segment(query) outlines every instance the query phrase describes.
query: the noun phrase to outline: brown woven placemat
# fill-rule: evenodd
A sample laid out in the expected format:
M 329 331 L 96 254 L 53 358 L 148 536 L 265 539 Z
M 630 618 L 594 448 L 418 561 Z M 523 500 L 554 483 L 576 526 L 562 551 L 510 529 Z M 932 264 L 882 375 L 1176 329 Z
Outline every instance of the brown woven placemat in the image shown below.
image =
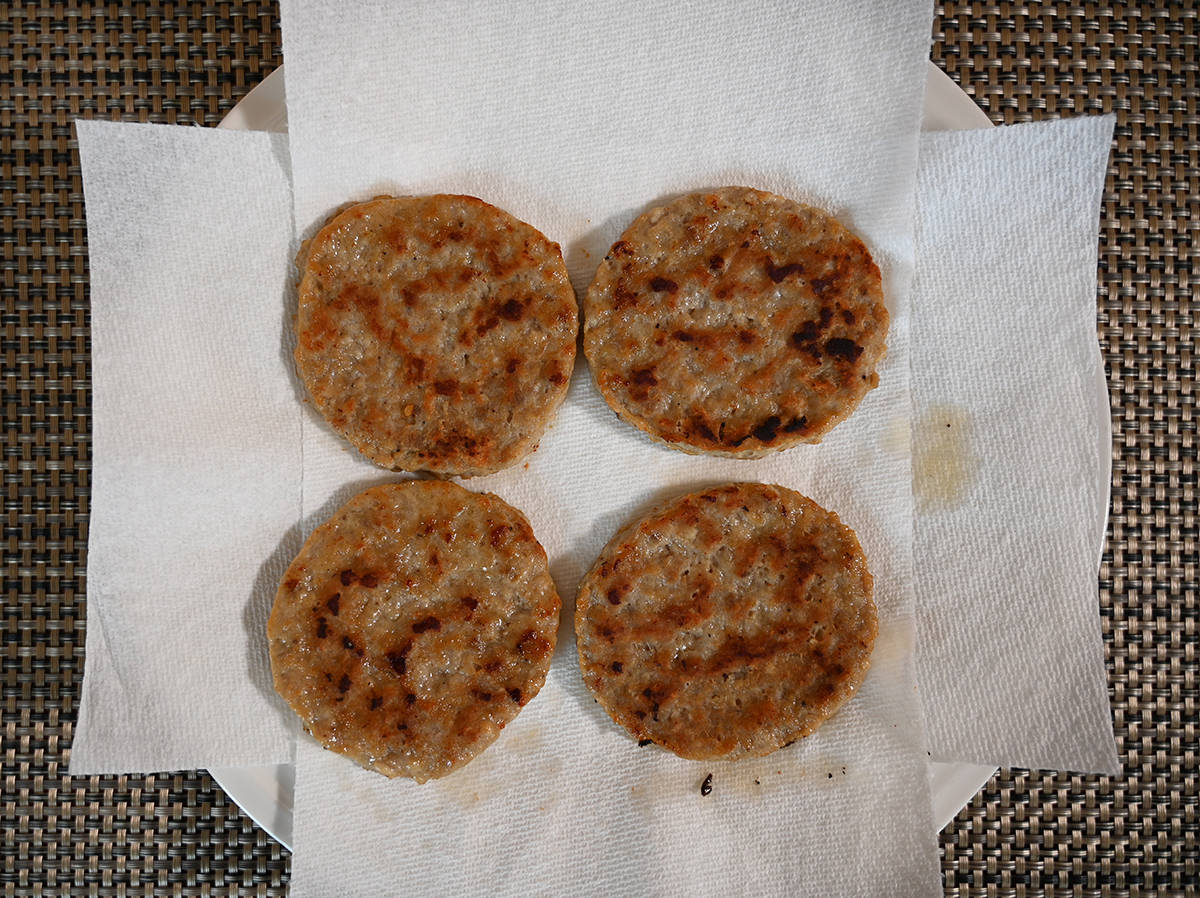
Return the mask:
M 1200 866 L 1197 862 L 1197 491 L 1193 291 L 1200 277 L 1194 234 L 1200 227 L 1200 88 L 1196 4 L 945 4 L 934 27 L 934 59 L 1000 124 L 1087 113 L 1116 112 L 1118 120 L 1103 203 L 1100 238 L 1098 329 L 1108 374 L 1114 441 L 1110 527 L 1100 572 L 1100 602 L 1115 733 L 1125 772 L 1119 777 L 1082 776 L 1038 771 L 1002 770 L 942 834 L 944 881 L 947 895 L 1196 895 Z
M 86 240 L 78 162 L 70 122 L 81 117 L 212 125 L 282 60 L 275 4 L 18 2 L 0 6 L 0 395 L 3 406 L 3 703 L 0 707 L 3 895 L 285 895 L 290 856 L 246 818 L 203 772 L 69 778 L 65 773 L 82 667 L 90 422 Z M 1108 367 L 1114 430 L 1113 509 L 1099 582 L 1114 718 L 1125 775 L 1111 778 L 1003 769 L 942 834 L 946 895 L 1148 896 L 1197 894 L 1197 555 L 1193 305 L 1194 232 L 1200 228 L 1200 131 L 1196 11 L 1187 5 L 1130 4 L 1110 10 L 1092 3 L 939 4 L 933 57 L 998 123 L 1113 110 L 1119 119 L 1101 226 L 1098 328 Z

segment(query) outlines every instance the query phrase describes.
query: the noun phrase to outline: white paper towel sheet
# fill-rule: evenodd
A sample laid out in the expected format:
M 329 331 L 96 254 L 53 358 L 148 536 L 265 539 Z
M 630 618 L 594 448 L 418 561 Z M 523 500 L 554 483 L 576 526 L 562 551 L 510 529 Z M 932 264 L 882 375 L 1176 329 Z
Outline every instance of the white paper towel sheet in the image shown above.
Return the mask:
M 167 770 L 289 760 L 291 723 L 272 687 L 262 632 L 279 576 L 298 546 L 299 484 L 299 413 L 280 342 L 292 231 L 286 140 L 278 136 L 147 125 L 77 121 L 89 237 L 93 397 L 93 460 L 87 570 L 87 650 L 80 713 L 69 761 L 71 774 Z
M 1099 205 L 1115 118 L 1105 115 L 922 137 L 918 197 L 918 264 L 913 293 L 914 491 L 916 495 L 915 544 L 918 592 L 918 674 L 934 757 L 1011 766 L 1109 773 L 1120 771 L 1111 726 L 1098 607 L 1097 568 L 1107 496 L 1097 430 L 1095 378 L 1100 359 L 1096 335 L 1096 273 Z
M 885 886 L 908 895 L 940 894 L 919 704 L 914 688 L 907 293 L 913 262 L 912 215 L 918 129 L 931 22 L 930 5 L 719 3 L 696 8 L 623 2 L 580 5 L 313 4 L 285 1 L 282 10 L 298 231 L 306 237 L 336 206 L 381 193 L 465 192 L 500 205 L 561 243 L 577 290 L 584 289 L 607 248 L 640 211 L 680 192 L 730 184 L 757 186 L 829 208 L 864 238 L 883 268 L 893 322 L 879 388 L 822 443 L 753 462 L 695 458 L 658 446 L 616 419 L 594 389 L 581 359 L 559 417 L 527 464 L 465 485 L 496 492 L 527 513 L 547 551 L 565 606 L 558 650 L 545 688 L 489 750 L 456 775 L 423 786 L 380 778 L 302 740 L 298 749 L 291 890 L 295 896 L 387 893 L 397 888 L 431 894 L 780 893 L 871 895 Z M 616 528 L 656 499 L 728 479 L 763 480 L 797 488 L 836 512 L 859 533 L 875 576 L 881 624 L 872 671 L 858 697 L 816 735 L 761 761 L 716 766 L 685 762 L 652 747 L 639 749 L 594 703 L 578 675 L 571 622 L 577 580 Z M 310 411 L 304 418 L 304 526 L 315 526 L 358 489 L 391 477 L 361 460 Z M 699 783 L 712 771 L 713 795 L 702 798 Z
M 823 444 L 754 462 L 690 458 L 652 444 L 611 416 L 580 366 L 558 421 L 528 464 L 466 485 L 496 491 L 531 514 L 567 603 L 561 643 L 546 689 L 488 752 L 450 779 L 425 786 L 385 781 L 301 740 L 294 894 L 390 892 L 397 881 L 469 892 L 761 892 L 937 894 L 936 865 L 924 786 L 912 784 L 920 742 L 911 684 L 912 628 L 904 534 L 909 505 L 889 500 L 907 475 L 902 372 L 892 375 L 907 349 L 907 304 L 895 287 L 892 351 L 880 390 Z M 71 772 L 123 772 L 286 760 L 291 719 L 270 690 L 262 627 L 278 576 L 299 544 L 299 415 L 288 356 L 291 225 L 284 138 L 151 126 L 79 123 L 92 265 L 95 466 L 89 552 L 88 657 Z M 927 597 L 920 620 L 922 683 L 939 756 L 1068 769 L 1109 770 L 1115 766 L 1096 615 L 1095 568 L 1103 495 L 1088 373 L 1097 361 L 1094 334 L 1095 220 L 1112 123 L 1101 118 L 925 138 L 919 198 L 916 480 L 919 576 Z M 859 697 L 815 737 L 760 761 L 703 765 L 632 745 L 593 703 L 579 677 L 569 625 L 570 601 L 580 575 L 616 527 L 657 498 L 727 479 L 771 480 L 800 488 L 856 526 L 873 561 L 883 622 L 872 674 Z M 348 473 L 307 515 L 310 526 L 364 484 L 393 477 L 358 462 L 335 441 L 324 462 Z M 701 797 L 698 783 L 712 771 L 714 794 Z

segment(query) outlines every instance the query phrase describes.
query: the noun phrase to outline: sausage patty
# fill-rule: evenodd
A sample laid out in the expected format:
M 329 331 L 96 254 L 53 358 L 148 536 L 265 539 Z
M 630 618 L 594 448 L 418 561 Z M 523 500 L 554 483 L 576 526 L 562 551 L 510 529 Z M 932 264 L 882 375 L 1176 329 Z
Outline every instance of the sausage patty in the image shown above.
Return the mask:
M 301 251 L 295 362 L 316 407 L 334 429 L 374 462 L 390 469 L 470 476 L 488 473 L 510 465 L 533 450 L 565 395 L 575 356 L 578 311 L 559 247 L 531 226 L 478 199 L 466 196 L 379 197 L 337 213 Z
M 358 494 L 313 532 L 283 577 L 267 627 L 275 686 L 319 742 L 364 766 L 389 776 L 405 775 L 420 782 L 449 773 L 482 752 L 542 687 L 553 654 L 560 604 L 543 551 L 523 514 L 493 495 L 470 492 L 447 481 L 410 481 L 375 487 Z
M 852 412 L 878 381 L 876 367 L 885 354 L 889 317 L 883 301 L 880 272 L 861 240 L 828 214 L 779 196 L 742 186 L 681 197 L 636 219 L 604 258 L 585 298 L 584 349 L 600 392 L 620 417 L 659 440 L 686 452 L 755 458 L 803 442 L 814 443 Z
M 575 622 L 583 678 L 602 707 L 637 740 L 649 740 L 686 758 L 700 760 L 764 755 L 812 732 L 854 694 L 866 675 L 877 630 L 872 579 L 855 533 L 810 499 L 783 487 L 737 482 L 674 499 L 624 528 L 606 547 L 579 586 Z

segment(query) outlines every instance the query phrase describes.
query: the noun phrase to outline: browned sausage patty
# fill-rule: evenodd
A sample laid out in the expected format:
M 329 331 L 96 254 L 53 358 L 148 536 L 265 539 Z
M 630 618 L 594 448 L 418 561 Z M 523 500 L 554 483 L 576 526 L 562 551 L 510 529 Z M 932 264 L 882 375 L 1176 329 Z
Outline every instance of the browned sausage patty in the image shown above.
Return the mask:
M 584 349 L 600 392 L 620 417 L 654 437 L 686 452 L 753 458 L 803 442 L 814 443 L 852 412 L 878 381 L 876 367 L 885 354 L 889 316 L 883 301 L 880 272 L 861 240 L 828 214 L 778 196 L 740 186 L 682 197 L 637 218 L 603 260 L 585 298 Z
M 765 755 L 813 731 L 851 697 L 866 676 L 877 628 L 872 579 L 855 533 L 833 514 L 800 494 L 779 486 L 736 482 L 672 500 L 626 527 L 607 545 L 579 588 L 575 621 L 581 668 L 586 684 L 615 721 L 639 740 L 651 740 L 685 758 L 700 760 Z
M 283 577 L 267 627 L 275 686 L 301 718 L 310 733 L 327 747 L 387 776 L 408 776 L 420 782 L 445 775 L 478 755 L 541 689 L 553 654 L 560 604 L 543 551 L 524 516 L 494 495 L 473 493 L 446 481 L 411 481 L 375 487 L 355 496 L 312 534 Z
M 466 196 L 437 195 L 378 199 L 353 205 L 333 217 L 302 250 L 297 260 L 300 274 L 295 361 L 315 405 L 332 427 L 375 463 L 394 470 L 420 470 L 468 476 L 491 472 L 509 465 L 533 450 L 565 395 L 574 360 L 578 322 L 577 306 L 559 247 L 531 226 L 478 199 Z

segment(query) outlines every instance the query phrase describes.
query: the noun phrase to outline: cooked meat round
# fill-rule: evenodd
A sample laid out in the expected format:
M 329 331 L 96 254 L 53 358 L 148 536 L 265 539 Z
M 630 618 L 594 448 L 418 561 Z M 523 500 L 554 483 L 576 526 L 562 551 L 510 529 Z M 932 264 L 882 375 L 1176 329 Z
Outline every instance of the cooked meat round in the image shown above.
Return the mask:
M 300 274 L 295 361 L 315 405 L 332 427 L 375 463 L 391 469 L 471 476 L 491 472 L 512 464 L 533 450 L 564 397 L 573 366 L 578 325 L 577 307 L 559 247 L 531 226 L 478 199 L 466 196 L 379 197 L 337 213 L 302 250 L 297 260 Z
M 868 671 L 877 628 L 872 579 L 855 533 L 833 514 L 802 495 L 780 486 L 735 482 L 669 501 L 615 535 L 583 580 L 578 593 L 575 622 L 583 680 L 614 720 L 640 741 L 649 740 L 686 758 L 700 760 L 764 755 L 812 732 L 854 694 Z
M 386 776 L 408 776 L 420 782 L 447 774 L 479 754 L 542 688 L 555 646 L 560 601 L 548 571 L 547 558 L 524 515 L 493 495 L 470 492 L 447 481 L 410 481 L 371 488 L 353 498 L 314 531 L 283 577 L 267 627 L 275 686 L 319 742 Z
M 600 392 L 620 417 L 659 440 L 686 452 L 753 458 L 803 442 L 815 442 L 853 411 L 866 393 L 878 384 L 876 368 L 885 353 L 889 317 L 883 301 L 880 272 L 861 240 L 828 214 L 779 196 L 742 186 L 682 197 L 637 218 L 603 260 L 585 298 L 584 349 Z

